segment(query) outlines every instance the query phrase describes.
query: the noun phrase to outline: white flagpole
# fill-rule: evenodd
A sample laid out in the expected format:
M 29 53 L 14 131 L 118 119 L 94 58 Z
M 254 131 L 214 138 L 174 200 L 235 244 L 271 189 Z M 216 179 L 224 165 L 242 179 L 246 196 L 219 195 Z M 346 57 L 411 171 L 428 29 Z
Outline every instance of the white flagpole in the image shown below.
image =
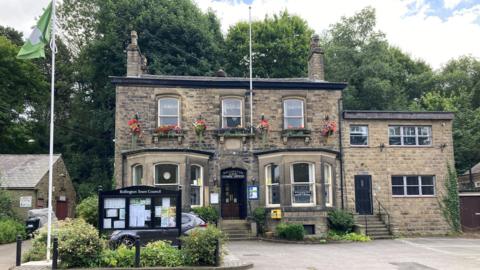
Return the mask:
M 250 100 L 250 117 L 251 125 L 250 130 L 253 135 L 253 96 L 252 67 L 252 31 L 251 12 L 251 6 L 249 6 L 249 80 Z
M 53 153 L 54 131 L 54 93 L 55 71 L 55 61 L 56 47 L 55 43 L 56 19 L 56 0 L 52 0 L 52 19 L 51 39 L 50 43 L 51 53 L 51 97 L 50 120 L 50 131 L 49 154 L 49 171 L 48 194 L 48 211 L 47 234 L 47 249 L 46 260 L 50 262 L 50 248 L 51 244 L 52 222 L 52 204 L 53 174 Z

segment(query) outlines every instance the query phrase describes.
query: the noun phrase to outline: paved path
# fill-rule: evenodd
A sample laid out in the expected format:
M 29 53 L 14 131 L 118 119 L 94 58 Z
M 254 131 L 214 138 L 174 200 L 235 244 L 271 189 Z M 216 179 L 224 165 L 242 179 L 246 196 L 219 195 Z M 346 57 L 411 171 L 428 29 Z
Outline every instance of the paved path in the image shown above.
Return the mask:
M 15 265 L 16 257 L 16 243 L 10 243 L 12 244 L 8 244 L 0 245 L 0 270 L 6 270 Z M 26 252 L 26 250 L 30 248 L 31 244 L 30 240 L 26 241 L 24 241 L 22 247 L 22 253 Z
M 250 241 L 230 242 L 229 247 L 230 252 L 242 261 L 254 263 L 254 269 L 290 269 L 318 270 L 333 269 L 370 269 L 421 270 L 446 269 L 470 270 L 468 269 L 480 269 L 480 239 L 448 238 L 411 238 L 409 239 L 383 240 L 374 241 L 367 243 L 347 243 L 316 245 L 285 244 L 256 241 Z

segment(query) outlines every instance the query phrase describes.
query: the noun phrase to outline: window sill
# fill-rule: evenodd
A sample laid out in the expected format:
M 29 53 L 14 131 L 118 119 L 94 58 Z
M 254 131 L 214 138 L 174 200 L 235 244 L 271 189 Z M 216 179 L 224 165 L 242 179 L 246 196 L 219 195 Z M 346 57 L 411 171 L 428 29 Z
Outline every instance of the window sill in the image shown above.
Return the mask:
M 310 203 L 306 204 L 302 203 L 292 203 L 292 207 L 307 207 L 316 206 L 316 204 L 314 203 Z
M 370 146 L 368 145 L 350 145 L 351 148 L 370 148 Z
M 176 133 L 166 134 L 156 133 L 152 134 L 152 143 L 158 143 L 160 139 L 165 139 L 163 138 L 171 139 L 175 139 L 175 137 L 180 144 L 181 144 L 185 135 L 183 132 L 181 133 Z
M 277 208 L 281 207 L 281 204 L 266 204 L 266 206 L 264 207 L 269 208 Z
M 388 145 L 389 148 L 433 148 L 433 145 Z
M 392 195 L 392 198 L 435 198 L 438 196 L 436 195 Z

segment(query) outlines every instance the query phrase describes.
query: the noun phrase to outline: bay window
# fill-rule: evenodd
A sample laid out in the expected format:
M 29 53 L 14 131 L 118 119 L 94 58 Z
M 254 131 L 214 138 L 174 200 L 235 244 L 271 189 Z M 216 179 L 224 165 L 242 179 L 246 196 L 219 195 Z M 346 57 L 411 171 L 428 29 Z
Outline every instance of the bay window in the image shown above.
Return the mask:
M 315 185 L 314 187 L 315 180 L 314 173 L 315 175 L 314 164 L 308 163 L 296 163 L 291 166 L 292 197 L 292 206 L 311 205 L 315 205 Z
M 140 185 L 142 184 L 143 174 L 143 166 L 138 164 L 132 167 L 132 185 Z
M 304 101 L 300 99 L 287 99 L 283 101 L 284 105 L 284 129 L 299 128 L 304 128 Z
M 168 97 L 170 98 L 162 98 L 158 100 L 158 126 L 163 126 L 167 125 L 172 126 L 180 126 L 179 99 L 175 98 L 172 98 Z
M 202 206 L 203 204 L 203 168 L 200 166 L 196 165 L 192 165 L 191 167 L 190 174 L 190 202 L 191 206 Z
M 222 100 L 222 128 L 234 128 L 241 127 L 243 126 L 242 111 L 242 100 L 234 98 L 227 98 Z
M 157 185 L 178 185 L 179 181 L 178 182 L 179 178 L 178 165 L 174 164 L 157 164 L 154 168 L 154 184 Z
M 333 177 L 332 166 L 329 164 L 324 164 L 324 175 L 325 195 L 325 205 L 328 206 L 332 206 L 333 202 L 333 188 L 332 181 Z
M 270 164 L 265 167 L 265 177 L 267 190 L 266 191 L 266 201 L 268 206 L 276 206 L 280 205 L 280 183 L 279 166 L 274 164 Z

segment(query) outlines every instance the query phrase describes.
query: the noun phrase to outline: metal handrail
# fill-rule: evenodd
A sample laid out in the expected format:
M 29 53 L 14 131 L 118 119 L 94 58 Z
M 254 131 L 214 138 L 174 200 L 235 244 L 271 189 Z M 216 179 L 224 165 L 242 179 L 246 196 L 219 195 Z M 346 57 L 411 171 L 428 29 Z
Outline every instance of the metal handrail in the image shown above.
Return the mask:
M 378 206 L 377 211 L 378 209 L 378 214 L 380 218 L 385 224 L 386 225 L 389 232 L 391 233 L 390 215 L 386 209 L 376 197 L 374 197 L 376 202 L 377 202 Z M 382 211 L 383 209 L 384 214 L 383 216 Z M 384 217 L 385 215 L 385 219 Z

